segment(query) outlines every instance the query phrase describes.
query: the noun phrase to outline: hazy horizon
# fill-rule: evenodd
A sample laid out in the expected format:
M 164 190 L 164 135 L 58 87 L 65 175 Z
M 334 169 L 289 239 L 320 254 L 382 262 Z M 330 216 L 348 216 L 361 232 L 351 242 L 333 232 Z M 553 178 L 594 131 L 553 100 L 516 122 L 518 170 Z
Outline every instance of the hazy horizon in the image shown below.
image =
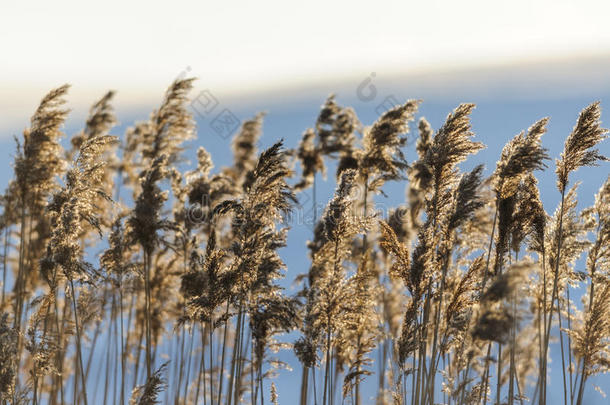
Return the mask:
M 401 69 L 386 67 L 370 71 L 361 69 L 360 73 L 356 70 L 348 75 L 333 77 L 295 77 L 293 81 L 285 83 L 267 83 L 259 84 L 254 81 L 240 89 L 213 85 L 191 66 L 183 67 L 165 81 L 143 88 L 128 85 L 120 87 L 110 85 L 84 86 L 68 81 L 71 86 L 68 95 L 67 106 L 71 111 L 67 124 L 84 120 L 91 105 L 109 89 L 117 92 L 114 103 L 120 119 L 137 116 L 150 112 L 160 101 L 167 86 L 177 77 L 193 77 L 197 79 L 191 96 L 193 100 L 205 91 L 236 109 L 256 108 L 264 110 L 283 103 L 306 102 L 322 103 L 320 98 L 332 93 L 347 99 L 359 98 L 360 86 L 365 97 L 369 97 L 372 90 L 381 97 L 393 94 L 408 94 L 408 97 L 438 102 L 457 99 L 468 100 L 476 99 L 535 100 L 588 97 L 593 101 L 610 92 L 610 75 L 605 74 L 610 68 L 610 57 L 610 53 L 520 60 L 511 63 L 507 61 L 443 69 Z M 47 87 L 16 82 L 9 85 L 0 82 L 2 93 L 0 100 L 0 137 L 19 135 L 28 124 L 31 115 L 45 93 L 63 83 L 49 83 Z

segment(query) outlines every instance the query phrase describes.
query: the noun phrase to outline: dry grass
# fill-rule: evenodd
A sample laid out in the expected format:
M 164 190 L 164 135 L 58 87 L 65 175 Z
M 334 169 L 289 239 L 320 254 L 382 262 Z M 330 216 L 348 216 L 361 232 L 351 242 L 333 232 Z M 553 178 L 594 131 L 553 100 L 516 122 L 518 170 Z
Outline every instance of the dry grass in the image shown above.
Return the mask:
M 68 85 L 46 94 L 16 148 L 13 179 L 2 197 L 3 275 L 0 326 L 0 403 L 223 404 L 282 402 L 273 378 L 287 367 L 275 356 L 278 350 L 293 349 L 302 367 L 300 404 L 371 403 L 371 384 L 377 404 L 547 403 L 549 346 L 559 345 L 561 356 L 553 365 L 562 369 L 563 402 L 581 405 L 589 377 L 610 370 L 610 177 L 601 187 L 593 207 L 577 212 L 577 187 L 568 188 L 570 173 L 607 159 L 594 148 L 605 138 L 599 102 L 589 105 L 580 115 L 555 168 L 561 204 L 549 216 L 541 201 L 535 173 L 547 169 L 548 153 L 541 143 L 549 119 L 543 118 L 505 144 L 492 176 L 484 178 L 482 165 L 464 174 L 459 166 L 485 146 L 473 140 L 470 118 L 474 104 L 459 105 L 436 132 L 423 117 L 418 120 L 419 139 L 413 151 L 407 149 L 406 140 L 421 101 L 411 100 L 388 111 L 369 127 L 362 124 L 353 109 L 339 105 L 331 95 L 295 149 L 286 149 L 282 141 L 259 153 L 256 147 L 264 126 L 262 113 L 243 123 L 232 144 L 233 164 L 214 172 L 213 158 L 202 146 L 197 152 L 197 166 L 183 173 L 185 142 L 195 137 L 195 124 L 187 106 L 193 79 L 174 81 L 149 119 L 128 129 L 122 142 L 108 134 L 115 123 L 111 91 L 94 104 L 82 130 L 70 139 L 71 150 L 61 148 L 61 127 L 68 113 L 63 107 Z M 289 244 L 285 218 L 294 208 L 300 193 L 312 188 L 315 226 L 311 241 L 302 248 L 303 262 L 309 252 L 310 267 L 306 275 L 287 268 L 278 251 Z M 373 212 L 375 198 L 389 181 L 405 183 L 405 203 L 383 216 Z M 315 185 L 331 165 L 337 166 L 335 194 L 318 217 Z M 288 295 L 279 282 L 287 273 L 302 286 L 295 296 Z M 569 293 L 581 285 L 587 288 L 582 307 L 573 303 Z M 578 271 L 574 263 L 586 254 L 586 271 Z M 300 336 L 292 343 L 281 335 L 295 330 Z

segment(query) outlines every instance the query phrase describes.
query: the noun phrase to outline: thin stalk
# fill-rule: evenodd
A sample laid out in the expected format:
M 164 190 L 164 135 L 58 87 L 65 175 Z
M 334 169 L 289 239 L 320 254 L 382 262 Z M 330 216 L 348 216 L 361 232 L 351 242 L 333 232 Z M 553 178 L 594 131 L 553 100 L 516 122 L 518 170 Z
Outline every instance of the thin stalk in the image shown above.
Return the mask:
M 412 370 L 411 371 L 411 404 L 415 404 L 415 395 L 416 379 L 415 381 L 416 375 L 417 350 L 413 350 Z M 418 334 L 417 329 L 418 325 L 417 324 L 417 316 L 416 319 L 416 339 Z M 404 388 L 406 392 L 406 382 Z
M 515 375 L 515 381 L 519 398 L 520 404 L 523 405 L 523 395 L 521 390 L 519 380 L 517 372 Z
M 481 393 L 483 396 L 483 404 L 487 404 L 487 395 L 489 380 L 489 360 L 491 353 L 491 341 L 488 345 L 487 352 L 485 360 L 485 366 L 483 376 L 482 378 L 483 390 L 479 392 L 479 398 L 478 402 L 480 402 Z
M 180 351 L 178 357 L 179 363 L 179 367 L 174 367 L 174 374 L 176 371 L 179 373 L 178 378 L 178 382 L 176 387 L 175 400 L 176 405 L 179 401 L 180 389 L 182 385 L 183 376 L 184 368 L 184 348 L 186 337 L 186 323 L 181 324 L 180 345 Z M 187 257 L 188 255 L 188 243 L 183 243 L 182 255 L 183 263 L 183 272 L 187 273 L 188 269 Z M 185 384 L 184 393 L 185 401 L 186 398 L 188 387 L 189 382 L 187 376 Z M 183 311 L 183 316 L 185 316 L 185 304 L 182 302 L 180 306 Z M 190 342 L 192 347 L 192 335 Z M 189 356 L 189 362 L 191 357 Z M 191 370 L 187 370 L 187 373 Z
M 384 339 L 378 351 L 379 355 L 379 371 L 378 392 L 378 398 L 377 402 L 380 403 L 385 395 L 385 376 L 387 353 L 387 339 Z
M 210 371 L 210 402 L 213 402 L 214 394 L 213 371 L 214 367 L 213 356 L 213 326 L 211 322 L 209 324 L 209 349 Z
M 55 289 L 54 295 L 55 294 L 54 306 L 55 312 L 55 321 L 58 337 L 58 342 L 60 347 L 56 354 L 57 368 L 58 371 L 56 380 L 58 381 L 61 401 L 62 405 L 64 402 L 64 395 L 63 372 L 63 359 L 61 347 L 63 342 L 63 328 L 60 327 L 59 318 L 59 309 L 57 301 L 57 288 L 55 285 L 54 289 Z M 56 270 L 54 270 L 54 274 L 53 279 L 55 284 L 56 276 Z M 56 388 L 54 388 L 55 394 L 51 396 L 54 400 L 56 397 Z M 63 325 L 63 319 L 62 322 Z
M 578 405 L 582 405 L 582 403 L 584 392 L 585 382 L 587 378 L 586 371 L 586 360 L 585 358 L 582 362 L 582 367 L 581 372 L 580 381 L 576 404 Z
M 256 400 L 258 393 L 259 388 L 258 379 L 255 381 L 257 381 L 256 390 L 254 387 L 254 368 L 252 363 L 251 362 L 250 373 L 250 387 L 251 393 L 250 397 L 252 405 L 256 405 Z M 252 354 L 253 352 L 254 354 L 254 339 L 250 340 Z M 258 366 L 257 368 L 257 373 L 258 371 Z
M 563 387 L 564 393 L 564 405 L 568 405 L 567 404 L 566 369 L 565 361 L 564 346 L 563 333 L 561 332 L 562 328 L 562 321 L 561 310 L 560 306 L 559 297 L 557 297 L 557 307 L 559 327 L 560 346 L 561 350 L 562 370 Z
M 151 375 L 151 341 L 151 305 L 150 282 L 150 259 L 151 261 L 150 253 L 146 249 L 144 252 L 145 284 L 145 318 L 146 340 L 146 369 L 147 375 L 146 379 L 148 380 Z
M 33 398 L 36 403 L 41 402 L 44 391 L 44 378 L 42 379 L 41 384 L 40 390 L 38 390 L 38 379 L 39 378 L 35 377 L 34 382 L 34 390 L 35 394 L 34 394 Z M 50 306 L 47 306 L 43 324 L 43 333 L 41 341 L 45 341 L 49 328 L 49 324 L 48 320 L 50 315 L 51 310 Z M 53 296 L 54 302 L 56 298 L 53 291 L 52 287 L 50 285 L 50 294 Z M 36 395 L 37 391 L 40 397 L 38 399 Z M 37 372 L 34 372 L 34 376 L 36 376 Z
M 335 361 L 335 359 L 336 353 L 334 349 L 335 348 L 331 349 L 330 365 L 330 369 L 331 371 L 329 377 L 329 405 L 333 405 L 334 403 L 335 394 L 336 374 L 337 373 Z
M 206 343 L 205 339 L 206 339 L 205 327 L 203 323 L 200 325 L 201 333 L 202 347 L 201 356 L 201 360 L 202 364 L 201 368 L 203 373 L 202 372 L 203 384 L 203 391 L 204 405 L 206 402 L 206 394 L 205 369 L 205 349 Z
M 14 321 L 13 328 L 18 332 L 17 339 L 17 362 L 18 368 L 20 368 L 21 360 L 22 339 L 21 328 L 23 293 L 22 279 L 24 279 L 24 267 L 25 245 L 26 213 L 26 204 L 23 204 L 21 212 L 20 237 L 17 277 L 15 283 L 15 295 Z M 19 386 L 19 373 L 17 373 L 15 380 L 15 386 Z
M 227 403 L 229 405 L 232 403 L 233 389 L 235 376 L 237 356 L 237 353 L 240 346 L 240 341 L 239 343 L 241 325 L 243 305 L 243 301 L 241 299 L 239 304 L 237 321 L 234 339 L 232 356 L 231 363 L 231 373 L 229 379 L 229 384 L 227 388 L 227 392 L 226 397 L 228 398 Z
M 190 380 L 191 364 L 193 350 L 194 336 L 195 332 L 194 325 L 192 325 L 191 328 L 188 356 L 186 371 L 186 376 L 184 390 L 184 401 L 187 402 L 188 400 L 188 389 Z
M 199 399 L 199 396 L 201 388 L 201 383 L 203 371 L 203 359 L 200 355 L 199 358 L 199 363 L 197 367 L 198 373 L 196 388 L 194 399 L 194 403 L 198 403 Z M 205 353 L 205 349 L 203 346 L 203 338 L 202 340 L 202 353 Z
M 485 270 L 481 287 L 480 291 L 481 295 L 485 289 L 488 277 L 490 261 L 491 254 L 497 221 L 498 211 L 498 205 L 496 200 L 493 220 L 491 233 L 488 246 Z M 481 401 L 481 396 L 484 392 L 484 404 L 487 400 L 487 386 L 488 382 L 485 378 L 486 373 L 488 375 L 489 362 L 489 358 L 491 350 L 491 343 L 488 344 L 487 354 L 485 362 L 485 369 L 483 374 L 484 380 L 482 378 L 481 385 L 485 388 L 479 391 L 477 403 Z
M 547 314 L 546 310 L 547 304 L 547 291 L 546 268 L 546 259 L 545 250 L 543 246 L 542 255 L 542 261 L 543 283 L 543 311 L 542 318 L 543 334 L 546 335 L 547 325 Z M 541 348 L 540 361 L 540 368 L 539 381 L 545 381 L 546 375 L 542 378 L 542 372 L 546 373 L 546 369 L 541 366 L 546 363 L 546 359 L 543 359 L 543 345 L 542 340 L 543 336 L 540 336 L 540 344 Z M 544 401 L 546 401 L 546 383 L 544 389 L 540 385 L 540 395 L 543 396 L 544 394 Z M 539 386 L 537 383 L 537 388 Z
M 315 371 L 316 367 L 313 367 L 311 368 L 312 372 L 313 392 L 314 400 L 314 404 L 317 405 L 317 397 L 316 382 Z
M 118 341 L 118 317 L 114 316 L 114 331 L 113 335 L 114 341 L 114 353 L 113 359 L 114 357 L 113 364 L 114 369 L 113 372 L 113 403 L 117 403 L 118 368 L 118 362 L 119 344 L 122 343 Z
M 424 331 L 423 314 L 422 317 L 422 322 L 420 323 L 421 327 L 419 335 L 419 343 L 418 347 L 419 351 L 418 356 L 418 361 L 416 382 L 415 395 L 415 400 L 414 404 L 417 405 L 420 403 L 420 390 L 422 382 L 422 377 L 423 363 L 425 363 L 425 352 L 424 345 L 425 347 L 424 338 Z M 428 297 L 425 301 L 427 302 Z
M 578 393 L 577 398 L 577 405 L 582 405 L 582 399 L 584 394 L 584 390 L 585 382 L 587 378 L 586 371 L 586 366 L 589 358 L 585 356 L 585 358 L 581 359 L 581 366 L 580 381 Z M 589 303 L 587 311 L 591 311 L 593 303 L 595 280 L 594 276 L 595 272 L 595 265 L 591 270 L 591 280 L 589 296 Z M 602 226 L 598 225 L 598 234 Z M 588 353 L 588 348 L 586 348 L 585 353 Z
M 38 401 L 38 373 L 35 361 L 32 367 L 33 385 L 33 405 L 37 405 Z M 36 343 L 34 343 L 34 346 L 36 346 Z M 36 347 L 33 348 L 36 349 Z
M 551 307 L 549 313 L 549 318 L 547 324 L 547 329 L 545 332 L 545 341 L 543 347 L 544 351 L 543 356 L 544 363 L 542 369 L 543 377 L 541 387 L 544 391 L 544 395 L 542 395 L 540 404 L 546 404 L 546 382 L 547 360 L 549 340 L 554 308 L 554 304 L 558 291 L 559 271 L 560 255 L 562 244 L 563 220 L 565 196 L 565 186 L 561 192 L 561 199 L 559 223 L 557 249 L 555 263 L 553 287 L 551 297 Z
M 77 311 L 75 292 L 74 285 L 72 277 L 69 277 L 70 286 L 71 292 L 71 297 L 73 308 L 76 333 L 77 341 L 77 352 L 80 371 L 80 375 L 82 384 L 83 396 L 84 404 L 87 405 L 87 392 L 86 381 L 84 373 L 82 358 L 81 341 L 81 334 Z M 76 387 L 76 380 L 75 385 Z
M 242 328 L 241 347 L 239 360 L 237 366 L 238 370 L 237 374 L 238 378 L 235 388 L 235 398 L 236 404 L 241 401 L 242 393 L 242 386 L 244 377 L 247 373 L 244 373 L 244 367 L 246 363 L 248 351 L 249 343 L 252 337 L 252 332 L 250 328 L 248 328 L 248 332 L 244 340 L 245 328 Z M 244 318 L 242 324 L 245 325 L 245 321 L 246 313 L 244 312 L 243 316 Z M 252 368 L 252 355 L 251 353 L 250 365 Z
M 443 302 L 446 279 L 449 263 L 449 258 L 452 252 L 447 252 L 443 260 L 442 274 L 439 293 L 439 299 L 437 305 L 435 308 L 434 322 L 433 343 L 431 354 L 431 362 L 427 385 L 429 387 L 424 396 L 424 404 L 426 401 L 426 396 L 428 396 L 432 404 L 434 401 L 434 392 L 436 368 L 438 360 L 435 360 L 438 340 L 438 335 L 441 318 L 441 313 Z M 449 245 L 452 245 L 452 238 L 450 234 L 447 238 L 449 242 Z
M 515 366 L 515 359 L 516 337 L 516 298 L 514 292 L 512 298 L 513 322 L 511 336 L 510 361 L 509 382 L 509 405 L 513 405 L 514 399 L 514 390 Z
M 572 351 L 571 338 L 569 333 L 567 334 L 568 344 L 568 364 L 569 380 L 570 400 L 570 404 L 573 404 L 574 396 L 572 386 L 573 382 L 572 363 Z M 571 331 L 571 320 L 570 297 L 570 287 L 568 282 L 566 287 L 567 303 L 567 316 L 568 330 Z
M 126 382 L 125 377 L 125 359 L 123 341 L 124 343 L 123 317 L 123 301 L 122 278 L 122 273 L 119 276 L 119 310 L 120 332 L 120 348 L 121 370 L 121 378 L 120 401 L 120 405 L 124 405 L 124 387 Z
M 428 281 L 428 290 L 424 304 L 423 319 L 422 323 L 423 327 L 421 344 L 422 346 L 421 356 L 422 360 L 421 381 L 421 398 L 418 400 L 420 404 L 425 405 L 427 394 L 429 388 L 427 384 L 426 377 L 428 373 L 428 363 L 427 358 L 428 348 L 427 344 L 428 340 L 428 327 L 430 319 L 431 308 L 433 296 L 432 287 L 432 281 L 431 277 Z
M 111 357 L 111 350 L 106 350 L 105 363 L 104 391 L 103 400 L 104 405 L 107 403 L 107 397 L 110 391 L 108 387 L 110 378 L 109 374 Z M 111 322 L 108 332 L 108 340 L 111 347 L 112 343 L 112 324 Z M 86 374 L 88 378 L 89 365 L 88 363 Z M 114 307 L 111 311 L 110 317 L 112 318 L 114 310 Z M 93 349 L 90 354 L 90 359 L 92 358 Z M 95 392 L 93 396 L 96 396 Z M 97 389 L 97 383 L 96 386 Z
M 307 405 L 308 386 L 309 374 L 309 367 L 303 366 L 302 371 L 301 385 L 300 394 L 300 405 Z
M 3 269 L 2 292 L 2 297 L 0 303 L 0 307 L 4 308 L 5 296 L 6 288 L 7 264 L 8 246 L 10 242 L 9 238 L 10 234 L 10 227 L 7 223 L 4 230 L 3 256 Z
M 312 190 L 313 210 L 313 220 L 312 224 L 315 225 L 317 221 L 317 198 L 316 194 L 317 172 L 314 171 Z M 307 405 L 307 388 L 303 389 L 303 383 L 302 381 L 301 394 L 301 405 Z M 315 381 L 315 364 L 312 368 L 313 377 L 314 401 L 317 405 L 317 401 Z M 304 366 L 302 380 L 305 380 L 305 384 L 307 385 L 308 379 L 308 374 L 306 377 L 307 372 L 307 368 Z
M 330 318 L 330 314 L 327 318 L 327 322 L 326 351 L 326 360 L 324 380 L 324 388 L 323 401 L 323 405 L 327 405 L 327 391 L 329 390 L 328 383 L 328 379 L 330 372 L 330 349 L 331 341 Z
M 426 345 L 428 336 L 428 332 L 427 323 L 428 325 L 430 307 L 432 300 L 432 286 L 433 280 L 429 277 L 426 299 L 424 307 L 424 319 L 423 326 L 424 324 L 423 355 L 423 376 L 418 377 L 418 391 L 421 377 L 421 396 L 422 394 L 421 404 L 425 405 L 430 388 L 429 386 L 430 382 L 429 379 L 423 379 L 427 375 L 426 360 L 426 353 L 427 355 Z M 433 211 L 432 218 L 432 241 L 436 241 L 437 232 L 438 232 L 437 226 L 438 216 L 438 205 L 440 190 L 438 182 L 435 182 L 435 187 L 432 202 Z M 434 353 L 432 353 L 431 364 L 430 370 L 432 370 Z M 416 395 L 418 399 L 419 403 L 419 395 Z
M 185 330 L 185 324 L 182 324 L 180 328 L 180 334 L 179 341 L 176 347 L 176 351 L 178 351 L 177 358 L 178 356 L 178 363 L 175 369 L 174 373 L 178 373 L 175 395 L 175 403 L 178 404 L 180 395 L 180 390 L 182 386 L 183 374 L 185 364 L 184 363 L 184 355 L 186 335 Z M 187 383 L 188 386 L 188 380 Z
M 331 315 L 330 310 L 327 314 L 327 327 L 326 334 L 327 332 L 326 341 L 326 363 L 324 380 L 324 384 L 323 405 L 327 405 L 327 396 L 330 396 L 331 385 L 330 384 L 330 366 L 331 354 L 330 356 L 331 348 Z M 334 246 L 333 267 L 333 274 L 336 275 L 338 271 L 338 254 L 339 242 L 337 239 Z
M 132 324 L 132 320 L 134 312 L 135 301 L 137 297 L 137 293 L 132 293 L 128 311 L 127 324 L 127 332 L 125 337 L 124 348 L 124 360 L 131 349 L 129 344 L 130 340 Z M 134 375 L 134 379 L 133 383 L 134 387 L 137 383 L 137 362 L 139 358 L 139 354 L 140 352 L 138 347 L 138 355 L 136 358 L 136 371 Z
M 313 183 L 312 188 L 313 218 L 313 225 L 315 225 L 317 220 L 317 208 L 316 189 L 316 185 L 317 181 L 316 180 L 317 174 L 314 170 Z
M 224 378 L 224 374 L 225 356 L 227 343 L 228 329 L 228 323 L 229 304 L 230 306 L 229 300 L 227 300 L 225 314 L 225 321 L 223 335 L 223 340 L 221 360 L 219 376 L 219 382 L 218 399 L 217 404 L 220 405 L 221 403 L 223 384 Z
M 177 386 L 176 382 L 178 378 L 177 376 L 181 361 L 178 357 L 177 348 L 176 348 L 179 344 L 180 339 L 172 339 L 171 341 L 170 354 L 171 352 L 170 358 L 178 358 L 178 361 L 173 362 L 173 367 L 171 373 L 170 371 L 168 376 L 169 382 L 168 386 L 173 387 L 174 403 L 176 405 L 179 403 L 179 397 L 180 387 Z M 165 392 L 165 403 L 170 403 L 170 393 L 168 388 Z M 183 313 L 184 316 L 184 310 Z
M 443 360 L 443 368 L 446 368 L 448 362 L 450 365 L 450 356 L 448 353 L 446 357 L 444 353 L 442 356 Z M 447 403 L 448 402 L 448 405 L 451 405 L 451 399 L 450 396 L 448 401 L 447 400 L 447 395 L 445 391 L 443 389 L 443 403 Z M 449 367 L 449 371 L 450 369 L 452 367 Z
M 137 386 L 137 382 L 139 381 L 139 372 L 140 368 L 141 354 L 142 340 L 144 339 L 145 331 L 145 327 L 140 326 L 138 330 L 140 330 L 137 347 L 137 353 L 135 365 L 134 382 L 134 386 Z M 136 327 L 136 332 L 138 329 L 138 327 Z M 146 321 L 144 320 L 143 320 L 144 323 Z M 140 322 L 140 325 L 141 325 L 142 322 Z
M 260 395 L 261 401 L 261 405 L 264 405 L 264 394 L 263 387 L 262 368 L 262 361 L 260 361 L 258 367 L 259 368 L 258 375 L 258 379 L 260 387 L 261 393 L 261 397 Z
M 496 396 L 496 400 L 498 405 L 501 404 L 501 389 L 502 385 L 501 381 L 502 375 L 502 347 L 501 343 L 498 343 L 498 352 L 497 373 L 497 381 Z
M 235 404 L 239 404 L 241 397 L 241 387 L 243 375 L 243 366 L 245 361 L 244 348 L 244 344 L 247 353 L 248 340 L 244 340 L 244 338 L 246 327 L 245 320 L 246 322 L 246 311 L 243 311 L 242 316 L 241 328 L 240 333 L 237 362 L 236 365 L 236 378 L 234 390 L 234 394 Z

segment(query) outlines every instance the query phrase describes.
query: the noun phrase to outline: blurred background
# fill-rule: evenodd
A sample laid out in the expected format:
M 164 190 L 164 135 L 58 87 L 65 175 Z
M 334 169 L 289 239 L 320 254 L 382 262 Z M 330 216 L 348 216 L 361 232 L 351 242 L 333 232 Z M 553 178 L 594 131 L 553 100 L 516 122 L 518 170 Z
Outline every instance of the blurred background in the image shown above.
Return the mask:
M 442 1 L 306 1 L 178 1 L 166 2 L 108 0 L 101 2 L 65 1 L 41 2 L 30 1 L 4 2 L 0 8 L 0 151 L 3 163 L 0 173 L 0 186 L 5 187 L 13 173 L 10 164 L 16 146 L 13 137 L 20 137 L 41 97 L 50 89 L 70 82 L 69 105 L 72 112 L 65 126 L 66 139 L 80 131 L 90 105 L 108 90 L 118 90 L 113 104 L 120 123 L 111 133 L 121 135 L 136 121 L 146 119 L 162 99 L 166 87 L 177 77 L 198 77 L 190 106 L 198 124 L 198 137 L 187 154 L 192 157 L 199 144 L 211 152 L 217 168 L 231 163 L 230 140 L 242 121 L 261 111 L 266 111 L 261 149 L 284 137 L 287 146 L 295 148 L 304 130 L 313 126 L 320 106 L 331 92 L 340 104 L 353 106 L 364 124 L 371 125 L 380 113 L 410 98 L 423 99 L 418 117 L 425 116 L 436 129 L 460 102 L 477 103 L 472 119 L 476 140 L 488 145 L 463 167 L 484 163 L 488 174 L 492 171 L 504 143 L 542 117 L 551 117 L 543 142 L 552 157 L 558 157 L 581 109 L 598 99 L 606 110 L 610 102 L 610 28 L 608 24 L 610 2 L 591 0 L 561 0 L 493 2 L 484 0 Z M 286 289 L 296 291 L 289 281 L 309 268 L 303 244 L 311 237 L 311 197 L 303 193 L 284 254 L 287 267 Z M 580 180 L 580 208 L 591 205 L 595 193 L 610 172 L 609 166 L 580 169 L 573 180 Z M 546 212 L 553 212 L 560 198 L 555 185 L 554 162 L 549 162 L 549 169 L 538 177 Z M 276 381 L 281 403 L 296 403 L 301 372 L 281 372 Z M 387 184 L 388 197 L 377 200 L 381 206 L 396 206 L 404 201 L 404 185 Z M 610 388 L 608 377 L 592 379 L 584 403 L 609 403 L 592 388 L 596 384 Z M 323 204 L 334 188 L 332 174 L 327 182 L 320 182 L 318 200 Z M 551 384 L 562 377 L 552 364 Z M 291 351 L 279 356 L 297 366 Z M 610 156 L 610 141 L 601 145 L 601 153 Z M 416 156 L 413 147 L 406 150 L 407 161 Z M 607 126 L 610 120 L 601 115 Z

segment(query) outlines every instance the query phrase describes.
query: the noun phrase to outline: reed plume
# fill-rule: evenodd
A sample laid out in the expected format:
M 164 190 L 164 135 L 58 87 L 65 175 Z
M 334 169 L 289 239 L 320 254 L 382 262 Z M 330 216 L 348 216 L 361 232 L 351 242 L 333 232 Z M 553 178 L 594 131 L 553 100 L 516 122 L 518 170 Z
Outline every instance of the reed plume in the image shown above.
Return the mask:
M 152 113 L 146 129 L 141 135 L 142 149 L 142 157 L 150 163 L 165 153 L 169 165 L 179 160 L 183 148 L 182 144 L 186 141 L 193 138 L 194 125 L 192 115 L 187 109 L 188 95 L 193 86 L 194 78 L 175 80 L 167 90 L 160 107 Z
M 397 180 L 404 177 L 402 173 L 408 166 L 401 148 L 406 143 L 407 139 L 405 135 L 408 131 L 408 123 L 413 120 L 420 101 L 416 100 L 411 100 L 386 112 L 380 117 L 364 135 L 363 140 L 363 147 L 358 166 L 360 175 L 365 179 L 365 195 L 367 190 L 374 191 L 379 190 L 384 183 L 389 180 Z
M 592 149 L 603 140 L 607 138 L 607 129 L 601 127 L 601 108 L 599 102 L 595 102 L 583 109 L 579 116 L 576 124 L 571 133 L 565 141 L 564 150 L 556 163 L 557 186 L 561 193 L 567 187 L 569 174 L 581 167 L 586 166 L 593 166 L 597 165 L 599 161 L 607 161 L 608 158 L 600 154 L 598 149 Z
M 233 166 L 225 170 L 226 174 L 233 180 L 238 187 L 244 187 L 250 182 L 252 170 L 255 168 L 257 161 L 257 154 L 259 138 L 261 137 L 261 131 L 264 115 L 262 112 L 251 119 L 243 122 L 240 130 L 232 140 L 233 157 L 234 161 Z
M 32 249 L 27 242 L 32 242 L 44 246 L 50 236 L 47 218 L 44 214 L 47 198 L 58 190 L 57 177 L 63 173 L 66 165 L 62 158 L 63 150 L 59 142 L 63 134 L 60 129 L 69 111 L 62 108 L 65 103 L 65 97 L 70 86 L 64 85 L 49 92 L 41 101 L 30 121 L 30 128 L 24 131 L 22 144 L 18 141 L 14 166 L 15 178 L 9 185 L 9 199 L 14 200 L 20 207 L 16 220 L 20 229 L 18 267 L 14 287 L 14 326 L 21 331 L 23 309 L 27 296 L 28 285 L 37 274 L 37 265 L 42 249 Z M 37 230 L 42 231 L 37 242 L 32 237 L 32 229 L 38 228 L 38 224 L 43 225 Z M 21 356 L 21 342 L 18 346 L 19 360 Z
M 607 129 L 602 128 L 600 120 L 601 114 L 600 104 L 596 102 L 585 108 L 580 114 L 574 128 L 566 140 L 561 157 L 556 162 L 557 186 L 561 194 L 561 204 L 559 210 L 559 222 L 557 227 L 555 247 L 555 258 L 552 264 L 554 275 L 551 299 L 551 305 L 544 344 L 542 379 L 542 387 L 546 388 L 546 356 L 551 324 L 553 316 L 554 301 L 557 299 L 559 291 L 559 269 L 563 247 L 563 216 L 567 187 L 570 173 L 583 166 L 595 166 L 599 160 L 608 160 L 593 147 L 606 138 Z M 541 403 L 546 400 L 545 394 L 540 397 Z M 564 382 L 564 391 L 566 391 Z
M 166 369 L 169 362 L 163 364 L 149 377 L 144 385 L 136 387 L 133 391 L 129 403 L 131 405 L 152 405 L 160 403 L 157 397 L 161 391 L 165 389 L 166 383 L 162 376 Z
M 115 91 L 108 91 L 105 95 L 92 105 L 89 111 L 89 115 L 85 123 L 85 127 L 82 131 L 71 138 L 70 141 L 73 149 L 68 155 L 68 159 L 72 159 L 75 153 L 77 153 L 80 147 L 84 141 L 100 136 L 107 135 L 112 127 L 116 124 L 116 119 L 111 102 L 115 95 Z
M 264 392 L 262 388 L 262 363 L 265 348 L 271 335 L 279 329 L 288 329 L 293 322 L 294 312 L 292 300 L 283 299 L 275 282 L 281 276 L 281 270 L 285 267 L 277 252 L 285 243 L 285 229 L 278 229 L 278 225 L 282 220 L 282 216 L 288 215 L 296 198 L 285 180 L 292 174 L 287 165 L 287 157 L 281 140 L 261 153 L 255 166 L 243 185 L 244 189 L 241 198 L 224 201 L 216 206 L 214 215 L 233 213 L 232 232 L 235 238 L 231 248 L 233 259 L 223 281 L 237 301 L 240 326 L 237 331 L 235 347 L 241 347 L 245 327 L 242 320 L 246 313 L 250 315 L 251 332 L 255 341 L 257 360 L 257 391 Z M 232 396 L 239 402 L 241 373 L 237 373 L 238 383 L 234 388 L 235 368 L 242 363 L 241 353 L 234 352 L 228 390 L 228 403 L 232 402 Z
M 81 348 L 81 333 L 75 294 L 74 281 L 89 282 L 96 278 L 95 270 L 91 264 L 83 260 L 82 246 L 78 243 L 83 225 L 91 227 L 102 234 L 101 224 L 95 203 L 97 196 L 111 199 L 102 188 L 101 181 L 104 175 L 104 164 L 100 159 L 107 147 L 116 141 L 115 137 L 103 135 L 88 140 L 82 144 L 71 168 L 67 171 L 64 187 L 54 194 L 48 208 L 49 214 L 52 218 L 53 230 L 47 248 L 45 257 L 41 260 L 41 270 L 49 282 L 53 292 L 57 287 L 57 280 L 56 276 L 58 269 L 69 282 L 77 340 L 78 359 L 85 405 L 87 402 L 86 389 Z
M 297 157 L 301 163 L 302 169 L 301 179 L 294 187 L 296 191 L 305 189 L 313 185 L 315 175 L 319 172 L 325 175 L 325 167 L 322 153 L 315 143 L 316 134 L 313 130 L 309 129 L 304 132 L 296 153 Z

